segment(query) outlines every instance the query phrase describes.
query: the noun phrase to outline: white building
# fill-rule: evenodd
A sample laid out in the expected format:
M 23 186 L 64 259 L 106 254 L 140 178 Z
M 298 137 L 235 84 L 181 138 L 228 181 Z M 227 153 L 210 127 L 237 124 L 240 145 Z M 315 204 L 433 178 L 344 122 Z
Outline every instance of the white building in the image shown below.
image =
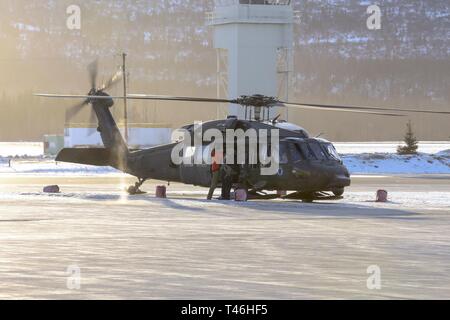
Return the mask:
M 143 148 L 150 147 L 162 144 L 166 144 L 171 142 L 171 138 L 172 132 L 171 125 L 167 124 L 128 123 L 128 145 L 132 148 Z M 103 144 L 100 135 L 97 131 L 97 126 L 89 124 L 68 124 L 65 129 L 64 144 L 65 148 L 86 147 L 103 147 Z M 124 137 L 125 128 L 123 124 L 117 124 Z
M 209 15 L 208 24 L 214 27 L 214 45 L 218 52 L 218 95 L 220 95 L 221 87 L 226 87 L 228 98 L 233 99 L 243 95 L 263 94 L 267 96 L 278 97 L 282 94 L 280 98 L 287 99 L 289 84 L 289 73 L 292 69 L 293 26 L 294 22 L 294 13 L 290 0 L 216 0 L 214 12 Z M 229 115 L 235 115 L 242 119 L 245 118 L 245 109 L 237 105 L 230 105 L 229 110 Z M 280 91 L 280 73 L 285 77 L 285 89 Z M 221 77 L 223 60 L 225 60 L 227 77 Z M 279 111 L 274 109 L 272 117 Z M 224 80 L 226 85 L 221 84 Z

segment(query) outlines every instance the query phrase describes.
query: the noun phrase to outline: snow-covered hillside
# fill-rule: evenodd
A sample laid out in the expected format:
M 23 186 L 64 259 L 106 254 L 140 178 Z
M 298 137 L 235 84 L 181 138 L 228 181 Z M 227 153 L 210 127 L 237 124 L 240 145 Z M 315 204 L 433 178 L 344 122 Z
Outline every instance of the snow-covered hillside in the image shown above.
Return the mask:
M 47 91 L 78 93 L 87 91 L 86 66 L 96 57 L 101 57 L 101 79 L 106 79 L 121 63 L 120 53 L 126 51 L 129 55 L 129 89 L 134 92 L 216 97 L 216 53 L 212 41 L 212 28 L 206 25 L 206 13 L 213 10 L 213 0 L 100 0 L 78 1 L 82 15 L 82 30 L 69 30 L 66 25 L 66 8 L 75 3 L 71 0 L 1 0 L 0 5 L 0 40 L 2 44 L 0 86 L 5 93 L 0 98 L 0 111 L 8 117 L 0 117 L 0 139 L 15 141 L 23 139 L 33 140 L 40 139 L 44 133 L 63 133 L 64 119 L 63 109 L 51 106 L 59 102 L 31 98 L 32 91 Z M 331 104 L 444 109 L 449 107 L 450 95 L 448 88 L 450 69 L 450 20 L 448 0 L 384 0 L 376 1 L 382 11 L 382 30 L 368 30 L 366 23 L 368 16 L 366 9 L 373 2 L 364 0 L 295 0 L 292 4 L 300 17 L 294 28 L 295 55 L 293 79 L 289 96 L 291 101 Z M 402 138 L 400 124 L 389 119 L 347 114 L 343 116 L 333 114 L 325 129 L 333 140 L 389 140 Z M 216 108 L 192 106 L 186 114 L 173 111 L 172 107 L 149 109 L 159 105 L 133 101 L 130 107 L 130 120 L 138 122 L 153 122 L 170 123 L 176 126 L 197 120 L 206 120 L 217 115 Z M 450 133 L 446 122 L 437 117 L 425 117 L 411 116 L 418 134 L 425 139 L 448 139 Z M 300 112 L 292 110 L 290 121 L 307 124 L 310 131 L 319 133 L 324 130 L 324 113 L 310 111 Z M 26 123 L 28 130 L 18 130 L 15 123 Z M 81 113 L 75 122 L 87 121 L 88 117 Z M 31 105 L 38 112 L 28 112 Z M 384 130 L 379 130 L 380 123 L 384 125 Z

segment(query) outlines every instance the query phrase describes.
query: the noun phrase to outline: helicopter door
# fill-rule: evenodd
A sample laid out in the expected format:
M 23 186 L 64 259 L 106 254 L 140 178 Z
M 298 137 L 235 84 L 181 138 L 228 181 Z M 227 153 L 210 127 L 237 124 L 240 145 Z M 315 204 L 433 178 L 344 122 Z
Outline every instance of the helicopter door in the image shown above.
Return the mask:
M 203 161 L 203 153 L 208 151 L 211 147 L 207 146 L 202 147 L 188 146 L 183 155 L 183 163 L 180 167 L 181 168 L 180 173 L 182 182 L 188 184 L 192 184 L 202 186 L 209 186 L 211 177 L 210 172 L 210 166 Z M 185 163 L 192 163 L 190 164 L 184 164 Z
M 281 142 L 280 145 L 280 166 L 282 169 L 283 174 L 280 178 L 286 179 L 290 179 L 292 175 L 293 165 L 297 162 L 301 160 L 301 159 L 298 152 L 296 144 L 293 142 Z

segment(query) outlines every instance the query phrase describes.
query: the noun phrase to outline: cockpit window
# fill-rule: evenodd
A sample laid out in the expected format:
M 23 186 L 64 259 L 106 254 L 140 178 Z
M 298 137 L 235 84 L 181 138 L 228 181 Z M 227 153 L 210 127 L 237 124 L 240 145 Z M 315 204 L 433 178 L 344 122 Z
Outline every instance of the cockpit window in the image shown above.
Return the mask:
M 327 158 L 327 156 L 325 152 L 321 147 L 319 143 L 313 142 L 308 143 L 308 144 L 312 150 L 317 159 L 322 160 L 328 159 Z
M 330 157 L 331 158 L 338 161 L 341 161 L 341 159 L 339 155 L 334 146 L 330 143 L 329 144 L 325 144 L 324 147 L 325 148 L 327 152 Z
M 303 143 L 303 142 L 299 144 L 300 148 L 302 152 L 302 153 L 307 160 L 317 160 L 317 158 L 314 153 L 311 147 L 306 143 Z

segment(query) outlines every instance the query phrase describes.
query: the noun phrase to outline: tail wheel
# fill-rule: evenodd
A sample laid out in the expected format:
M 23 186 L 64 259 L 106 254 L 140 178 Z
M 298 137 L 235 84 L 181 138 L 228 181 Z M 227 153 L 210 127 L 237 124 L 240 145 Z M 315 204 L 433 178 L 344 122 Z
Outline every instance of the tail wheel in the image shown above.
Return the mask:
M 127 190 L 127 192 L 131 195 L 143 194 L 144 192 L 141 191 L 140 188 L 146 181 L 146 179 L 139 178 L 139 181 L 135 183 L 135 185 L 130 186 Z
M 302 195 L 302 199 L 301 197 L 302 202 L 307 203 L 313 203 L 315 198 L 315 193 L 313 192 L 311 193 L 306 193 Z
M 138 192 L 138 188 L 134 186 L 130 186 L 127 190 L 128 194 L 131 195 L 136 195 Z

